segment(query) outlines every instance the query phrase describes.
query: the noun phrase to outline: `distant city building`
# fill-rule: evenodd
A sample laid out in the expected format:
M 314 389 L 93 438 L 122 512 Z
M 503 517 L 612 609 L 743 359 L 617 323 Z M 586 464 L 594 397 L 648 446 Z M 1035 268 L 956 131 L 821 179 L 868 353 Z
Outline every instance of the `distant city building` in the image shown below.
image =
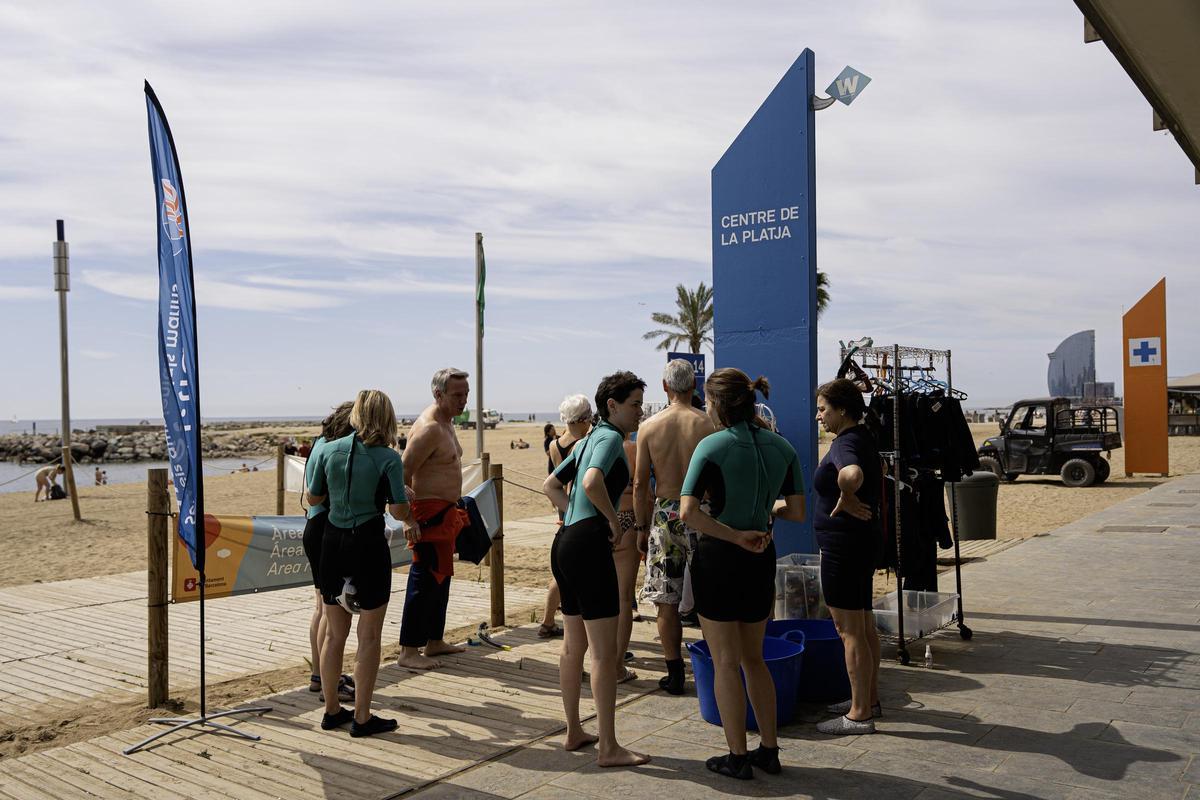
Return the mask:
M 1088 384 L 1096 385 L 1095 364 L 1095 330 L 1086 330 L 1075 333 L 1063 340 L 1055 350 L 1049 354 L 1048 387 L 1050 396 L 1057 396 L 1073 398 L 1083 398 L 1087 395 L 1086 388 Z M 1092 390 L 1095 397 L 1096 390 Z

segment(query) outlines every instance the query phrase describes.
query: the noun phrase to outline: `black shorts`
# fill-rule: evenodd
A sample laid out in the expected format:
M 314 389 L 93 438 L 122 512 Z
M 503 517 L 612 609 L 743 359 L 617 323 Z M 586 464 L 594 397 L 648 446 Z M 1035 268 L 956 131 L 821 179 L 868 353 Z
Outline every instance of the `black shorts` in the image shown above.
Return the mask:
M 302 543 L 305 554 L 309 562 L 314 586 L 319 592 L 321 588 L 319 576 L 323 537 L 327 522 L 328 512 L 324 511 L 307 519 L 303 534 Z
M 578 522 L 564 528 L 555 536 L 551 551 L 551 570 L 560 590 L 562 611 L 565 616 L 581 616 L 586 620 L 600 619 L 618 616 L 620 603 L 617 575 L 612 555 L 609 524 L 601 515 Z
M 824 533 L 817 530 L 816 535 L 821 554 L 820 573 L 823 597 L 828 607 L 845 610 L 870 610 L 873 606 L 873 581 L 875 569 L 880 557 L 883 544 L 881 536 L 877 541 L 872 535 L 869 540 L 861 535 L 838 532 Z
M 776 550 L 773 540 L 762 554 L 752 553 L 737 545 L 712 537 L 700 535 L 691 564 L 691 578 L 696 611 L 701 617 L 718 622 L 756 623 L 766 620 L 773 610 L 775 593 Z
M 379 515 L 352 529 L 346 529 L 327 523 L 322 541 L 319 573 L 321 582 L 320 589 L 326 605 L 337 605 L 336 598 L 341 594 L 345 578 L 350 577 L 355 588 L 360 607 L 364 610 L 371 610 L 386 605 L 390 599 L 392 571 L 390 550 L 387 541 L 383 516 Z

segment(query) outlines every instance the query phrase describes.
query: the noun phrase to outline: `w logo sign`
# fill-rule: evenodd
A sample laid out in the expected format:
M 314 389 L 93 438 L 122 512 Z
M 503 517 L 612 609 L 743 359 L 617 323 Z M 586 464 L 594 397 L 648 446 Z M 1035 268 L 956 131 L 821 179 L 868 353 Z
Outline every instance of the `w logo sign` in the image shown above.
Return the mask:
M 869 77 L 847 66 L 834 80 L 826 90 L 827 94 L 847 105 L 851 103 L 858 93 L 862 91 L 871 80 Z

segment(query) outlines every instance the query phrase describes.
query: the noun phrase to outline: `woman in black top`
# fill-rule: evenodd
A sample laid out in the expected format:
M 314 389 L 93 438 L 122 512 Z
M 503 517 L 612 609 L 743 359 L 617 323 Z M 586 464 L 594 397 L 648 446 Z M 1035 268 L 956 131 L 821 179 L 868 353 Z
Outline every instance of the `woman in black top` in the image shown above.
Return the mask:
M 550 446 L 557 436 L 557 432 L 553 423 L 547 423 L 544 427 L 544 437 L 543 448 L 547 455 L 548 461 L 548 474 L 552 473 L 554 469 L 554 464 L 550 452 Z
M 814 527 L 821 554 L 821 577 L 823 593 L 845 647 L 845 657 L 852 690 L 851 700 L 829 707 L 829 711 L 840 715 L 817 725 L 819 731 L 831 734 L 859 734 L 874 733 L 873 717 L 879 716 L 878 674 L 880 662 L 880 646 L 872 608 L 873 574 L 882 554 L 883 540 L 878 521 L 878 509 L 883 473 L 877 444 L 868 428 L 860 423 L 866 411 L 862 393 L 850 380 L 836 379 L 817 388 L 817 419 L 835 438 L 813 476 L 816 499 Z

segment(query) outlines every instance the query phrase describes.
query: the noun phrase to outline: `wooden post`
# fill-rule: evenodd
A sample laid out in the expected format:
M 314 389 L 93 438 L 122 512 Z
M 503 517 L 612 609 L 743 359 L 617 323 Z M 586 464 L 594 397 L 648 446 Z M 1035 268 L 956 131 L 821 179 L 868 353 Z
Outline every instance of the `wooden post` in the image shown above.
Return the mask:
M 169 673 L 167 585 L 168 576 L 169 524 L 170 504 L 167 469 L 147 469 L 148 593 L 147 601 L 148 611 L 148 706 L 152 708 L 162 705 L 168 698 L 168 677 Z
M 282 443 L 277 446 L 277 470 L 276 515 L 281 516 L 285 514 L 285 476 L 286 458 L 285 447 Z
M 480 484 L 489 479 L 490 475 L 490 454 L 484 451 L 480 456 L 481 467 Z M 489 549 L 489 553 L 485 555 L 482 566 L 490 566 L 491 562 L 491 554 Z
M 69 290 L 69 248 L 64 235 L 64 220 L 57 220 L 57 239 L 53 244 L 53 267 L 56 291 L 59 301 L 61 416 L 61 462 L 64 469 L 64 487 L 71 501 L 74 521 L 82 521 L 73 468 L 73 461 L 70 445 L 69 378 L 67 305 L 66 294 Z
M 503 550 L 503 464 L 490 465 L 488 476 L 494 483 L 499 517 L 499 530 L 493 539 L 490 553 L 490 626 L 494 628 L 505 625 L 504 561 Z

